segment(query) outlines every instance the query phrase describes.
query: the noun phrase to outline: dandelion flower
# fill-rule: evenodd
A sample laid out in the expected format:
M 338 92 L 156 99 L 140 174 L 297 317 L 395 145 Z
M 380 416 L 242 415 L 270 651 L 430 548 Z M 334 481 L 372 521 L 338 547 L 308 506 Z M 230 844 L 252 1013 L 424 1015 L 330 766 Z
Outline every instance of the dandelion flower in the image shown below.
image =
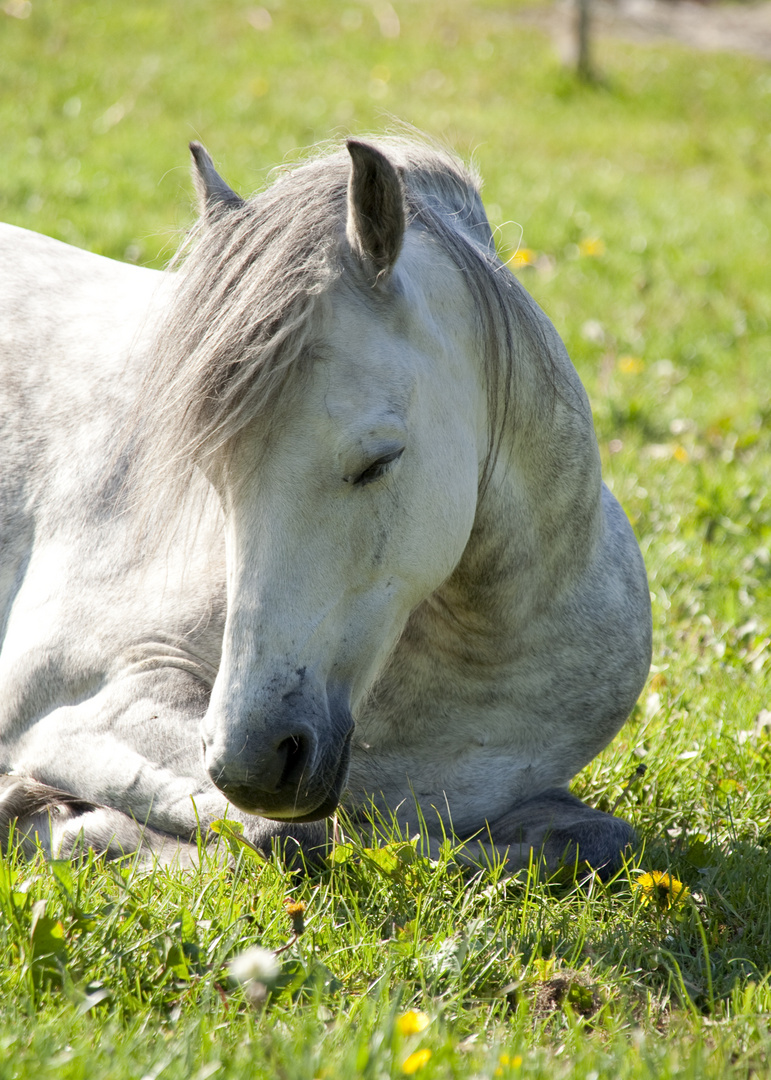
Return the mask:
M 396 1024 L 398 1031 L 404 1036 L 408 1036 L 420 1033 L 429 1025 L 430 1019 L 426 1013 L 418 1010 L 409 1010 L 397 1019 Z
M 229 975 L 234 982 L 240 985 L 245 985 L 251 982 L 258 982 L 270 987 L 276 980 L 279 973 L 279 965 L 274 953 L 259 946 L 251 946 L 233 958 L 228 965 Z
M 304 920 L 306 905 L 301 901 L 295 901 L 285 900 L 285 908 L 292 921 L 293 933 L 299 936 L 303 933 L 305 929 Z
M 596 258 L 602 256 L 606 250 L 604 241 L 598 238 L 586 238 L 579 243 L 578 248 L 580 255 L 586 257 L 592 257 Z
M 527 248 L 519 248 L 507 261 L 508 266 L 515 268 L 534 265 L 536 261 L 537 255 L 534 250 Z
M 424 1067 L 432 1056 L 432 1051 L 427 1048 L 423 1048 L 416 1051 L 407 1057 L 402 1066 L 403 1073 L 407 1075 L 412 1075 Z
M 653 902 L 658 907 L 664 910 L 674 907 L 686 901 L 690 893 L 688 887 L 668 873 L 657 871 L 651 871 L 640 876 L 633 886 L 635 892 L 641 893 L 641 904 L 647 905 Z
M 644 370 L 645 364 L 640 358 L 634 356 L 626 355 L 618 358 L 618 368 L 625 374 L 639 374 Z
M 517 1069 L 522 1065 L 523 1059 L 521 1055 L 517 1055 L 511 1056 L 505 1053 L 499 1056 L 499 1065 L 494 1072 L 494 1076 L 498 1077 L 503 1076 L 506 1068 Z

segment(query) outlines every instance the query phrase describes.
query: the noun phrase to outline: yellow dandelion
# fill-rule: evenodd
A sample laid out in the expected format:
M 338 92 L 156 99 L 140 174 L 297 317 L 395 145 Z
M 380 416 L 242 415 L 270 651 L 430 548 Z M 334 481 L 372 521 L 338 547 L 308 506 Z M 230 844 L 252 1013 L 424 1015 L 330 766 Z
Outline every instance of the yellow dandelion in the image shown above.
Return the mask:
M 288 899 L 284 901 L 286 912 L 291 917 L 293 932 L 298 936 L 304 933 L 305 928 L 304 921 L 304 917 L 306 910 L 306 906 L 304 902 L 300 901 L 292 901 Z
M 673 456 L 678 462 L 683 464 L 689 462 L 689 452 L 681 445 L 677 445 L 674 449 Z
M 416 1051 L 407 1057 L 402 1066 L 402 1071 L 407 1075 L 412 1075 L 424 1067 L 432 1056 L 432 1051 L 427 1048 L 423 1048 Z
M 267 79 L 262 76 L 258 76 L 251 80 L 249 87 L 251 92 L 254 97 L 262 97 L 266 95 L 270 89 L 270 85 Z
M 602 256 L 605 252 L 606 248 L 603 240 L 598 238 L 585 238 L 579 243 L 578 248 L 580 255 L 586 257 L 592 257 L 596 258 Z
M 620 371 L 625 374 L 639 374 L 644 370 L 645 366 L 644 362 L 639 358 L 634 356 L 626 355 L 619 358 L 617 364 Z
M 494 1076 L 504 1076 L 504 1068 L 516 1069 L 521 1066 L 523 1059 L 521 1055 L 517 1055 L 511 1056 L 504 1053 L 499 1056 L 499 1067 L 495 1069 Z
M 646 905 L 654 902 L 660 909 L 668 909 L 685 902 L 690 894 L 689 889 L 681 882 L 668 873 L 657 871 L 641 874 L 633 886 L 635 892 L 641 893 L 641 904 Z
M 418 1010 L 409 1010 L 398 1018 L 395 1025 L 402 1036 L 408 1036 L 420 1033 L 430 1024 L 430 1017 L 425 1013 Z
M 520 248 L 507 260 L 507 264 L 514 268 L 534 265 L 537 258 L 537 254 L 533 249 L 526 248 Z

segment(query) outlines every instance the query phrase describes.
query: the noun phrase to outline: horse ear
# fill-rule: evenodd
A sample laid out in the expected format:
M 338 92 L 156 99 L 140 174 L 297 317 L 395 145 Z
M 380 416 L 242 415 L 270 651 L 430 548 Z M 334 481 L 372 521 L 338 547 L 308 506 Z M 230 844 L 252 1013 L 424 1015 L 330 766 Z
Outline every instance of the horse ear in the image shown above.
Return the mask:
M 193 179 L 201 214 L 211 216 L 223 210 L 234 209 L 243 204 L 241 197 L 229 187 L 216 171 L 212 160 L 206 149 L 199 142 L 190 142 L 189 146 L 193 159 Z
M 405 229 L 405 207 L 403 183 L 395 167 L 379 150 L 369 144 L 349 139 L 346 144 L 352 160 L 352 165 L 348 187 L 347 237 L 351 247 L 374 278 L 373 284 L 385 280 L 390 274 L 401 250 Z

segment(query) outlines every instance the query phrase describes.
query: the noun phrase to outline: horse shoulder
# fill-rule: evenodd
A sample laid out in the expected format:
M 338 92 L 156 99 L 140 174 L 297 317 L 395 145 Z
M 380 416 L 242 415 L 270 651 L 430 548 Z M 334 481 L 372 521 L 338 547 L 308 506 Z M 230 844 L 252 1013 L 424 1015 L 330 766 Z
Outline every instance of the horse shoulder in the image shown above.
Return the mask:
M 164 654 L 166 638 L 181 639 L 208 623 L 212 597 L 202 545 L 210 541 L 207 523 L 199 525 L 206 537 L 195 547 L 195 557 L 186 561 L 182 553 L 153 567 L 131 547 L 129 517 L 114 513 L 107 467 L 113 459 L 115 439 L 131 409 L 156 318 L 164 308 L 172 282 L 168 275 L 118 263 L 35 233 L 0 225 L 0 517 L 0 684 L 3 688 L 0 733 L 6 734 L 26 717 L 42 714 L 59 703 L 86 697 L 120 662 L 120 656 L 137 640 L 158 640 L 157 652 Z M 115 484 L 120 483 L 120 463 L 115 458 Z

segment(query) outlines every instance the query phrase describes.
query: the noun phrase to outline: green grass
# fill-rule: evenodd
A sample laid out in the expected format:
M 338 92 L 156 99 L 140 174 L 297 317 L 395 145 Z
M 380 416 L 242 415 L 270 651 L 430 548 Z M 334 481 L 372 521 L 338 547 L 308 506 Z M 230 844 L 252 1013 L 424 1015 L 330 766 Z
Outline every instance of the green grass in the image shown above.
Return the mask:
M 527 247 L 533 264 L 517 271 L 562 333 L 592 399 L 605 474 L 633 521 L 645 553 L 654 601 L 654 667 L 648 688 L 619 738 L 575 782 L 576 793 L 603 809 L 613 806 L 638 763 L 648 770 L 627 789 L 623 810 L 645 841 L 634 865 L 609 887 L 460 870 L 446 855 L 435 867 L 395 839 L 384 855 L 354 847 L 325 872 L 301 881 L 243 859 L 228 873 L 208 865 L 195 874 L 142 874 L 130 868 L 3 863 L 0 870 L 0 1077 L 163 1077 L 396 1078 L 413 1050 L 432 1051 L 415 1076 L 431 1077 L 741 1077 L 771 1075 L 771 730 L 761 711 L 770 708 L 771 522 L 769 433 L 771 82 L 767 66 L 746 57 L 600 42 L 596 53 L 605 79 L 596 87 L 580 86 L 560 68 L 548 40 L 517 23 L 514 3 L 395 0 L 399 37 L 389 6 L 319 0 L 265 0 L 272 23 L 250 2 L 33 0 L 22 20 L 0 11 L 0 125 L 3 135 L 0 217 L 118 258 L 162 266 L 192 215 L 186 141 L 202 138 L 233 185 L 245 193 L 264 184 L 269 168 L 329 134 L 384 128 L 391 113 L 475 156 L 503 256 Z M 307 931 L 280 955 L 283 977 L 264 1008 L 228 980 L 227 961 L 252 943 L 281 949 L 292 937 L 286 897 L 305 901 Z M 688 897 L 670 908 L 643 903 L 636 870 L 669 871 L 688 886 Z M 401 1035 L 397 1019 L 412 1007 L 425 1011 L 431 1023 L 419 1034 Z

